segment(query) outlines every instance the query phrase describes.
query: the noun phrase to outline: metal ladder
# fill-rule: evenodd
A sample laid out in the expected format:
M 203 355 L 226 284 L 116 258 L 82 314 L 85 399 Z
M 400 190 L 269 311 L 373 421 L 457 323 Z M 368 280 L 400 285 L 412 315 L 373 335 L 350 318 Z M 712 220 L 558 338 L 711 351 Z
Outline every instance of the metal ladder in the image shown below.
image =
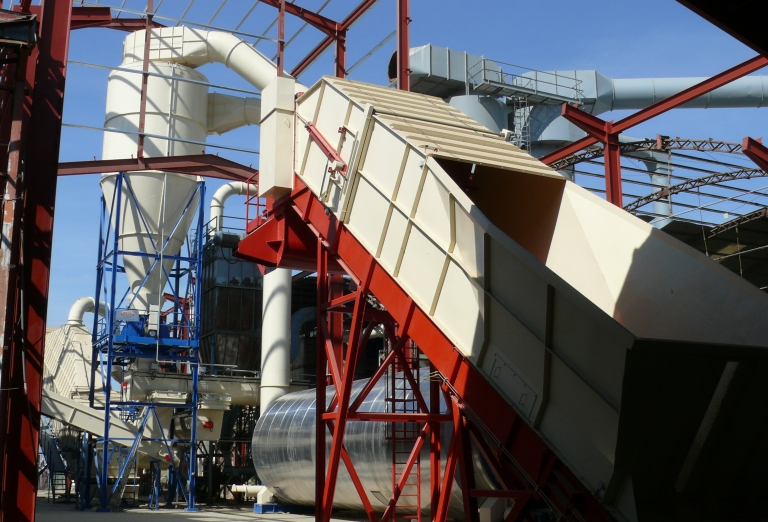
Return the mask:
M 393 492 L 401 479 L 406 465 L 419 433 L 418 423 L 393 422 L 388 425 L 387 439 L 391 441 L 392 455 L 392 484 Z M 393 520 L 409 520 L 421 521 L 421 467 L 419 454 L 414 464 L 397 502 L 393 516 Z M 387 380 L 388 385 L 386 400 L 387 411 L 394 413 L 419 413 L 418 404 L 405 376 L 395 363 Z M 418 350 L 410 342 L 405 350 L 406 358 L 418 381 Z
M 513 132 L 512 143 L 518 147 L 527 151 L 531 142 L 530 121 L 530 110 L 528 102 L 528 97 L 523 95 L 513 96 L 508 98 L 508 103 L 511 103 L 513 110 L 513 121 L 514 127 Z
M 68 473 L 65 471 L 59 471 L 57 472 L 51 472 L 49 479 L 49 498 L 53 500 L 53 503 L 56 503 L 59 494 L 63 494 L 66 502 L 69 502 L 70 491 L 68 485 Z
M 117 455 L 117 468 L 123 472 L 115 479 L 117 483 L 113 487 L 110 502 L 110 507 L 116 507 L 120 505 L 124 496 L 126 488 L 130 480 L 134 478 L 133 490 L 135 494 L 136 488 L 135 475 L 132 478 L 132 472 L 135 474 L 136 470 L 136 458 L 138 445 L 135 445 L 131 448 L 119 448 Z

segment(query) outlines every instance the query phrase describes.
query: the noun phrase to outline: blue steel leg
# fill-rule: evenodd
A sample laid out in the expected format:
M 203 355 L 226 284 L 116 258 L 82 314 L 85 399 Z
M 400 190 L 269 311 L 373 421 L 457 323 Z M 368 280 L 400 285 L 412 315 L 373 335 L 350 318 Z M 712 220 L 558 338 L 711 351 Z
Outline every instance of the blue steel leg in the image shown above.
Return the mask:
M 196 472 L 197 461 L 196 454 L 197 416 L 198 394 L 198 379 L 199 377 L 197 364 L 192 364 L 192 409 L 191 432 L 191 436 L 189 452 L 189 463 L 188 468 L 189 478 L 188 485 L 189 483 L 188 506 L 185 511 L 199 511 L 195 506 Z
M 107 490 L 108 486 L 108 474 L 110 457 L 109 452 L 109 430 L 111 422 L 111 415 L 110 411 L 113 352 L 114 347 L 115 297 L 117 274 L 119 242 L 120 219 L 122 187 L 124 174 L 119 172 L 116 182 L 116 197 L 115 222 L 113 239 L 112 265 L 110 295 L 110 307 L 107 315 L 109 321 L 107 326 L 108 336 L 108 342 L 106 362 L 107 366 L 104 378 L 105 405 L 104 414 L 104 438 L 101 477 L 102 485 L 100 491 L 100 498 L 101 504 L 99 511 L 103 512 L 109 511 Z

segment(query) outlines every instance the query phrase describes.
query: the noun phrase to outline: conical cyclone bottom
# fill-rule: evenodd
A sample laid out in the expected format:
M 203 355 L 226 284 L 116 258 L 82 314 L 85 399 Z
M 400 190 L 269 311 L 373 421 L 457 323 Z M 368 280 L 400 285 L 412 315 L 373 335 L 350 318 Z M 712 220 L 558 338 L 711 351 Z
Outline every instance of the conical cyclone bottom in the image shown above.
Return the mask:
M 197 216 L 200 194 L 197 189 L 202 181 L 200 177 L 155 171 L 127 172 L 120 190 L 120 220 L 118 234 L 120 251 L 144 253 L 154 255 L 162 253 L 162 257 L 179 255 L 192 222 Z M 136 297 L 134 308 L 140 310 L 157 310 L 164 300 L 163 295 L 167 282 L 167 277 L 174 265 L 174 259 L 163 260 L 164 274 L 159 261 L 152 257 L 124 254 L 122 260 L 131 291 Z M 114 230 L 116 222 L 116 190 L 117 174 L 102 175 L 101 185 L 107 206 L 111 211 L 110 220 Z

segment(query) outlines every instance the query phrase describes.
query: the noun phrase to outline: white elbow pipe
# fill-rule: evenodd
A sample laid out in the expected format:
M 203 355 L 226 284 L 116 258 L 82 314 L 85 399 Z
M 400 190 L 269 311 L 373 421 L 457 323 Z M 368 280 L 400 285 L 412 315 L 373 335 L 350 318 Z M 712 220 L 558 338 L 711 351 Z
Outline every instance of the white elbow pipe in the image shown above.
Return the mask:
M 209 63 L 222 63 L 258 89 L 263 90 L 277 75 L 277 65 L 246 42 L 231 33 L 201 30 L 183 26 L 157 29 L 152 30 L 152 39 L 161 41 L 155 54 L 150 55 L 151 60 L 171 62 L 196 67 Z M 143 52 L 145 37 L 145 30 L 134 32 L 127 40 L 124 51 L 124 63 L 143 61 Z M 297 83 L 296 90 L 306 91 L 306 87 Z M 182 34 L 178 35 L 181 28 Z
M 246 195 L 248 190 L 248 185 L 243 182 L 230 182 L 219 188 L 213 195 L 210 208 L 210 219 L 213 223 L 216 231 L 222 230 L 224 223 L 224 206 L 227 199 L 232 196 L 237 195 Z M 256 190 L 254 184 L 254 191 Z
M 95 300 L 91 297 L 84 297 L 79 299 L 71 306 L 68 318 L 67 324 L 74 325 L 83 325 L 84 323 L 83 319 L 85 313 L 94 312 L 95 308 Z M 106 306 L 104 302 L 99 302 L 99 308 L 98 313 L 102 316 L 106 316 Z

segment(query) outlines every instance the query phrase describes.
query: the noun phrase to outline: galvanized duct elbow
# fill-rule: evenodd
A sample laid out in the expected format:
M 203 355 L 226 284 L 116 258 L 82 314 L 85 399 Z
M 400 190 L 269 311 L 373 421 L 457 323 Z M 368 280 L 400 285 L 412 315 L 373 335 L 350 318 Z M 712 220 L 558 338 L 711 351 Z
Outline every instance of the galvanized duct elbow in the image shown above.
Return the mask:
M 75 301 L 71 307 L 69 312 L 67 324 L 72 325 L 84 325 L 84 314 L 90 312 L 94 312 L 95 308 L 95 300 L 91 297 L 84 297 Z M 102 316 L 106 316 L 106 307 L 105 303 L 99 301 L 98 313 Z
M 230 182 L 219 188 L 214 194 L 211 201 L 210 212 L 210 219 L 214 224 L 216 232 L 222 230 L 224 223 L 224 208 L 226 200 L 230 197 L 236 195 L 246 195 L 248 190 L 248 185 L 243 182 Z

